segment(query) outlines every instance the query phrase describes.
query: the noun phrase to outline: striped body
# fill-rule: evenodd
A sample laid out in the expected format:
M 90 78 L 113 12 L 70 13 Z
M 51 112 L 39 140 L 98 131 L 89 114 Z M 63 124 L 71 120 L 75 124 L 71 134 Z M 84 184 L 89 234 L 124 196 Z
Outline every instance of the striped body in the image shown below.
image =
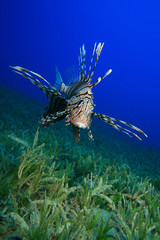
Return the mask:
M 68 101 L 67 109 L 69 113 L 67 116 L 68 120 L 67 119 L 68 124 L 70 122 L 77 127 L 81 128 L 85 128 L 89 129 L 90 126 L 91 114 L 94 107 L 93 102 L 93 95 L 91 91 L 91 88 L 89 84 L 86 84 L 82 89 L 76 92 L 76 94 L 71 97 Z
M 47 127 L 65 118 L 66 118 L 66 125 L 72 123 L 73 132 L 76 140 L 78 143 L 80 136 L 80 128 L 88 128 L 88 133 L 89 139 L 93 140 L 93 137 L 90 128 L 93 117 L 96 117 L 118 130 L 123 132 L 130 136 L 134 135 L 136 137 L 141 140 L 141 138 L 135 133 L 128 129 L 122 126 L 126 126 L 134 130 L 147 137 L 147 135 L 141 130 L 133 125 L 117 119 L 105 115 L 92 112 L 94 108 L 92 88 L 95 86 L 111 73 L 111 69 L 106 72 L 103 76 L 98 78 L 94 83 L 91 83 L 98 60 L 102 50 L 104 44 L 99 43 L 98 45 L 95 43 L 88 72 L 86 74 L 86 69 L 85 56 L 86 52 L 84 46 L 84 44 L 80 50 L 79 63 L 79 74 L 72 77 L 69 85 L 65 85 L 59 72 L 56 67 L 56 82 L 53 87 L 46 79 L 44 79 L 41 75 L 18 66 L 12 67 L 13 71 L 21 75 L 32 82 L 32 83 L 40 88 L 40 90 L 44 92 L 46 96 L 50 101 L 44 114 L 41 118 L 40 122 L 43 127 Z M 61 92 L 65 94 L 65 98 L 61 93 Z M 93 65 L 93 63 L 95 57 L 95 61 Z

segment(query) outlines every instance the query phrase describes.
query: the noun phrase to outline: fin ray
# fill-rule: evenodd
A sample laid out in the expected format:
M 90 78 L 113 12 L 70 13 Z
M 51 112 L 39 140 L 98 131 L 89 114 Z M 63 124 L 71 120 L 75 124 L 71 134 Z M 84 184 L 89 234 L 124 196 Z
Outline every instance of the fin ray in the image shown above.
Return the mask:
M 65 110 L 63 111 L 57 112 L 49 114 L 46 115 L 46 114 L 43 115 L 40 120 L 39 123 L 41 123 L 43 127 L 47 127 L 57 122 L 58 121 L 63 120 L 61 119 L 65 118 L 68 112 Z
M 80 128 L 72 124 L 72 127 L 75 139 L 76 142 L 79 142 L 80 138 Z
M 108 124 L 116 129 L 116 130 L 121 131 L 130 136 L 130 138 L 132 134 L 133 135 L 139 139 L 140 140 L 142 140 L 137 134 L 126 128 L 121 126 L 115 122 L 118 122 L 125 125 L 138 132 L 146 137 L 148 136 L 140 129 L 131 124 L 124 121 L 113 118 L 106 115 L 101 114 L 93 113 L 93 117 L 94 116 L 98 118 Z
M 64 98 L 50 83 L 39 74 L 24 68 L 17 66 L 10 66 L 13 70 L 15 73 L 19 74 L 30 81 L 33 84 L 39 87 L 41 91 L 43 91 L 48 99 L 51 99 L 53 95 L 54 96 L 59 96 L 59 97 L 64 99 Z M 44 84 L 39 80 L 35 77 L 37 77 L 41 79 L 46 83 L 50 86 L 49 87 Z

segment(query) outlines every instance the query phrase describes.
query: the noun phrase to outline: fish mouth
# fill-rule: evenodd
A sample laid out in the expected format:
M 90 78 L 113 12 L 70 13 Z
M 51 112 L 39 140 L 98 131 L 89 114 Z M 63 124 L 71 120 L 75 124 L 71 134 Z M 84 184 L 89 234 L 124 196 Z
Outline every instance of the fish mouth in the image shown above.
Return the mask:
M 76 122 L 75 124 L 74 122 L 74 125 L 80 128 L 84 128 L 83 129 L 87 128 L 87 125 L 84 123 L 80 122 Z

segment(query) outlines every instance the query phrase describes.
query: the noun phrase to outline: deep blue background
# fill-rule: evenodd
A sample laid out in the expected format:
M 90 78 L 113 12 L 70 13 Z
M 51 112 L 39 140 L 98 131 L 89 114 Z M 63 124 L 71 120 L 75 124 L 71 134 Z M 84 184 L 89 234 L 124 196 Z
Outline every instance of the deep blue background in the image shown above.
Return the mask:
M 159 126 L 160 118 L 160 34 L 160 1 L 145 0 L 123 1 L 102 0 L 96 1 L 92 0 L 64 0 L 60 1 L 48 0 L 0 0 L 0 81 L 11 88 L 16 89 L 27 95 L 46 101 L 42 93 L 37 88 L 21 77 L 13 73 L 8 67 L 10 65 L 18 65 L 29 69 L 39 73 L 52 83 L 55 81 L 55 65 L 57 65 L 61 73 L 69 66 L 73 64 L 78 64 L 79 47 L 84 43 L 87 51 L 87 62 L 89 63 L 93 48 L 94 42 L 104 42 L 105 44 L 96 69 L 94 80 L 105 73 L 107 69 L 112 68 L 113 70 L 112 74 L 97 86 L 94 90 L 94 101 L 96 104 L 96 111 L 102 113 L 124 120 L 134 124 L 142 129 L 149 135 L 148 139 L 143 141 L 160 149 L 160 130 Z

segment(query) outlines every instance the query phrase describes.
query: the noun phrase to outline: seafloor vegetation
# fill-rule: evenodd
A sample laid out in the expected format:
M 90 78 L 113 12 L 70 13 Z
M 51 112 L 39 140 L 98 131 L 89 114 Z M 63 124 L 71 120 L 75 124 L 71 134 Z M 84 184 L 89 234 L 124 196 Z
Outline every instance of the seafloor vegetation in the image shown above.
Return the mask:
M 37 121 L 43 111 L 43 106 L 20 95 L 1 87 L 0 90 L 0 167 L 0 238 L 5 239 L 54 240 L 52 239 L 65 240 L 87 240 L 123 239 L 130 240 L 137 239 L 141 240 L 146 239 L 160 239 L 160 179 L 158 170 L 160 167 L 160 156 L 159 152 L 149 147 L 144 146 L 140 143 L 130 144 L 125 141 L 126 137 L 120 137 L 124 141 L 120 141 L 115 136 L 110 133 L 109 127 L 105 126 L 105 130 L 101 131 L 101 126 L 94 122 L 92 126 L 95 142 L 89 142 L 87 136 L 87 132 L 83 131 L 80 143 L 75 143 L 71 127 L 64 127 L 64 122 L 55 125 L 49 128 L 44 129 L 40 127 Z

